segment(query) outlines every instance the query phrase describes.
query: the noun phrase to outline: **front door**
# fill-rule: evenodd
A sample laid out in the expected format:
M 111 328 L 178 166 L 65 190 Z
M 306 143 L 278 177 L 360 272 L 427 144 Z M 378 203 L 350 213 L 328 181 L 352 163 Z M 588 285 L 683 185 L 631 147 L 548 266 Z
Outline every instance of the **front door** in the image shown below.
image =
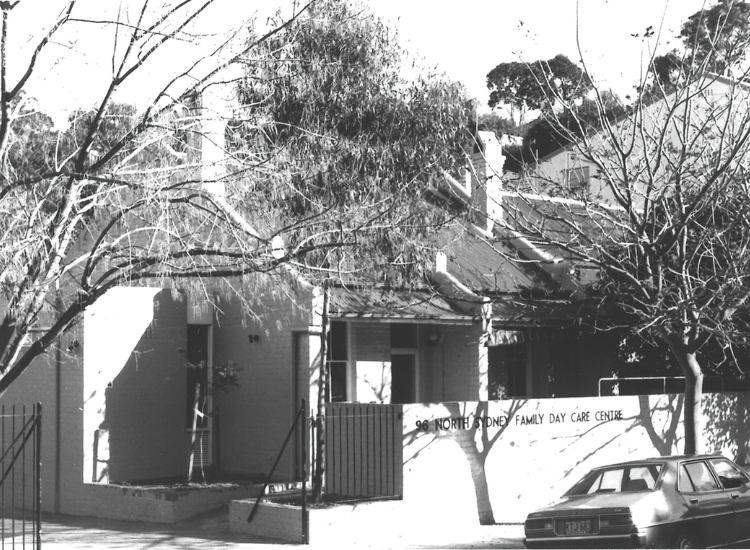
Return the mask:
M 395 354 L 391 356 L 391 403 L 395 404 L 414 403 L 416 400 L 416 379 L 415 356 L 412 354 Z

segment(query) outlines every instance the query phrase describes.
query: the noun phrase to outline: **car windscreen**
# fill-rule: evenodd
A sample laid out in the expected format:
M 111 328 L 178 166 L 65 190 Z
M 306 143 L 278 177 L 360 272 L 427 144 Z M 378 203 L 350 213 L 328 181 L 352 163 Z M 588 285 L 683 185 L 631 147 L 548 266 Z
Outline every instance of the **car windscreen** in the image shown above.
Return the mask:
M 586 475 L 567 492 L 566 496 L 584 495 L 598 493 L 611 493 L 641 491 L 648 491 L 653 490 L 663 467 L 661 463 L 618 466 L 593 470 Z

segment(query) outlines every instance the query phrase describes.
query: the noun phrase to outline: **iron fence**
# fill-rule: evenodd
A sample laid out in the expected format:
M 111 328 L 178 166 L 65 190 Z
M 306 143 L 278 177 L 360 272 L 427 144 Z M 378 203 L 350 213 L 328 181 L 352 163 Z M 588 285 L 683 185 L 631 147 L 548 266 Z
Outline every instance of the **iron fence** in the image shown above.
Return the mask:
M 403 418 L 401 405 L 346 403 L 328 403 L 325 408 L 326 468 L 326 492 L 333 495 L 357 498 L 388 497 L 397 497 L 403 494 Z
M 41 548 L 41 403 L 31 406 L 0 406 L 0 439 L 1 443 L 0 468 L 0 537 L 0 550 L 20 548 Z

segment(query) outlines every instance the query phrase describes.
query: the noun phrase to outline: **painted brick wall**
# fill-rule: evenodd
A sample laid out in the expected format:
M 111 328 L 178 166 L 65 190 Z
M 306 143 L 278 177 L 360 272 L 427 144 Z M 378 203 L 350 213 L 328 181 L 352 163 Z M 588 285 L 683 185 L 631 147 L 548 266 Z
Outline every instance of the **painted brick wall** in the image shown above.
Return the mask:
M 670 411 L 681 410 L 681 396 L 653 395 L 517 400 L 404 405 L 404 501 L 412 512 L 428 521 L 444 512 L 446 501 L 451 503 L 450 522 L 474 524 L 491 513 L 495 522 L 522 522 L 529 512 L 558 498 L 592 467 L 622 461 L 683 452 L 683 430 L 681 420 L 673 432 Z M 724 394 L 704 395 L 703 407 L 706 418 L 704 429 L 706 452 L 719 452 L 742 463 L 747 461 L 750 438 L 750 394 Z
M 482 378 L 482 362 L 479 355 L 485 350 L 480 344 L 481 328 L 478 322 L 474 325 L 453 326 L 449 325 L 424 325 L 420 327 L 419 337 L 420 347 L 418 356 L 419 366 L 420 402 L 437 402 L 445 400 L 474 399 L 479 398 Z M 354 323 L 352 333 L 354 370 L 357 378 L 356 400 L 360 402 L 381 402 L 380 397 L 384 392 L 378 385 L 389 383 L 391 347 L 390 342 L 390 326 L 386 323 Z M 429 341 L 430 332 L 435 332 L 437 340 Z M 386 390 L 386 397 L 391 394 Z
M 49 512 L 70 510 L 67 504 L 80 502 L 82 494 L 82 440 L 81 436 L 82 420 L 82 352 L 84 344 L 82 326 L 77 325 L 60 338 L 60 354 L 53 348 L 35 361 L 4 394 L 0 403 L 8 407 L 41 402 L 43 411 L 42 436 L 42 510 Z
M 186 377 L 185 369 L 186 323 L 186 303 L 184 299 L 173 299 L 170 291 L 152 288 L 115 288 L 86 311 L 84 321 L 86 341 L 84 348 L 84 436 L 83 443 L 84 469 L 82 473 L 84 482 L 141 481 L 186 475 L 185 427 Z
M 286 293 L 272 289 L 259 289 L 254 301 L 259 304 L 256 311 L 263 320 L 244 315 L 240 304 L 235 300 L 221 303 L 215 335 L 215 361 L 221 362 L 230 360 L 243 369 L 240 375 L 241 388 L 219 396 L 217 404 L 219 408 L 219 453 L 221 469 L 227 472 L 253 474 L 268 474 L 284 441 L 299 405 L 292 402 L 299 391 L 295 386 L 304 385 L 295 375 L 296 359 L 294 330 L 305 333 L 309 330 L 310 312 L 302 308 L 311 302 L 311 293 L 302 289 L 297 297 L 298 307 L 291 303 Z M 294 447 L 290 446 L 286 451 L 273 477 L 278 480 L 287 480 L 294 474 Z M 248 335 L 259 336 L 258 340 L 249 341 Z
M 444 372 L 442 376 L 442 395 L 433 396 L 432 401 L 452 401 L 477 399 L 480 391 L 480 381 L 479 362 L 481 326 L 477 324 L 470 327 L 465 326 L 457 327 L 445 327 L 444 332 L 442 346 Z
M 109 481 L 135 481 L 187 476 L 186 443 L 186 334 L 186 299 L 175 300 L 167 289 L 157 294 L 149 305 L 153 307 L 153 320 L 145 329 L 123 368 L 110 382 L 111 386 L 105 389 L 106 411 L 102 426 L 109 434 Z

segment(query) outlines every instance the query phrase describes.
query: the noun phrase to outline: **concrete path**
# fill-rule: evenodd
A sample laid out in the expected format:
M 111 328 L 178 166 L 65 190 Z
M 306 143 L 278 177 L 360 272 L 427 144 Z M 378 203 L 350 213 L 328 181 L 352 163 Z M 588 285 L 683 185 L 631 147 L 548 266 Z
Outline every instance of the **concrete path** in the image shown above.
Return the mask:
M 44 516 L 42 528 L 42 550 L 123 549 L 131 550 L 162 548 L 179 550 L 239 549 L 306 548 L 302 545 L 286 544 L 230 532 L 228 526 L 228 512 L 225 508 L 174 524 L 160 524 L 64 516 Z M 519 525 L 474 526 L 467 530 L 437 533 L 417 533 L 399 537 L 387 532 L 387 526 L 383 526 L 384 539 L 380 540 L 358 541 L 354 548 L 402 548 L 406 549 L 449 548 L 522 548 L 523 528 Z M 314 541 L 309 548 L 316 548 Z M 27 537 L 27 548 L 30 541 Z

